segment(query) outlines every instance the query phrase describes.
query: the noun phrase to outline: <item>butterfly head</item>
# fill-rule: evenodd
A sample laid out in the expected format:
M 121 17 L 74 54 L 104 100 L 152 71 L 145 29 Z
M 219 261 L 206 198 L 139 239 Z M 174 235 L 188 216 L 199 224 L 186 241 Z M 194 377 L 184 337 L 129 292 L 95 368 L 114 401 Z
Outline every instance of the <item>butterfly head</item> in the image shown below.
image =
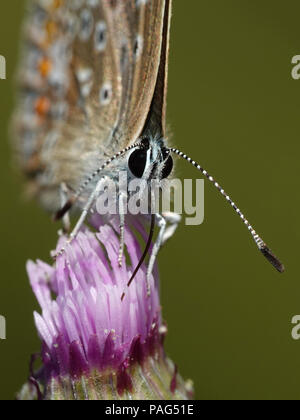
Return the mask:
M 171 174 L 173 167 L 173 159 L 168 148 L 166 147 L 163 139 L 160 139 L 148 137 L 144 137 L 140 142 L 140 144 L 130 155 L 128 159 L 128 167 L 133 176 L 137 178 L 142 178 L 147 180 L 154 179 L 159 179 L 159 180 L 167 178 Z

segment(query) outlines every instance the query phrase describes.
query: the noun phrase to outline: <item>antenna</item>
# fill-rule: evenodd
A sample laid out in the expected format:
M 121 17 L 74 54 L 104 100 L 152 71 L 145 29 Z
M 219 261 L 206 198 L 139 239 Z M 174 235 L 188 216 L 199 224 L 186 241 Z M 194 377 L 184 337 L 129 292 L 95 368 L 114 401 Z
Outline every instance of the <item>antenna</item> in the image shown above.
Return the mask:
M 89 183 L 98 175 L 112 162 L 127 152 L 137 147 L 143 147 L 143 143 L 137 142 L 132 145 L 125 148 L 110 158 L 100 167 L 95 170 L 81 185 L 75 194 L 69 199 L 67 201 L 61 209 L 57 211 L 54 217 L 54 221 L 60 220 L 73 206 Z
M 174 148 L 170 148 L 169 151 L 188 161 L 192 165 L 204 175 L 218 190 L 225 198 L 242 220 L 247 227 L 258 248 L 268 261 L 281 273 L 285 271 L 284 265 L 280 261 L 273 253 L 270 249 L 262 239 L 256 232 L 244 215 L 227 193 L 224 190 L 207 171 L 203 168 L 196 162 L 179 150 Z

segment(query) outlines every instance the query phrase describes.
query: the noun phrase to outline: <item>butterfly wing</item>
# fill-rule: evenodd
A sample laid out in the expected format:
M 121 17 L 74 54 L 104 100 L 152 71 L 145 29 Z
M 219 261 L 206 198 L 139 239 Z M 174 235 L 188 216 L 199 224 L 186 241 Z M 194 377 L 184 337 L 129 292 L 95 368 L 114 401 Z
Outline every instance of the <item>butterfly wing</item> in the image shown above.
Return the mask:
M 75 191 L 85 178 L 108 156 L 136 141 L 144 128 L 153 101 L 163 108 L 159 118 L 164 118 L 162 95 L 157 82 L 165 88 L 164 72 L 161 66 L 162 48 L 167 39 L 165 25 L 169 15 L 170 5 L 169 0 L 30 0 L 30 8 L 25 26 L 23 52 L 20 67 L 21 96 L 14 120 L 19 159 L 30 181 L 30 186 L 49 210 L 54 211 L 60 206 L 58 190 L 61 183 L 66 184 Z M 153 99 L 160 97 L 160 102 Z
M 160 61 L 155 89 L 150 109 L 143 132 L 153 134 L 154 133 L 165 137 L 166 133 L 166 101 L 167 91 L 168 69 L 169 47 L 170 26 L 171 22 L 172 0 L 166 0 L 165 5 L 164 21 L 163 26 L 161 52 Z

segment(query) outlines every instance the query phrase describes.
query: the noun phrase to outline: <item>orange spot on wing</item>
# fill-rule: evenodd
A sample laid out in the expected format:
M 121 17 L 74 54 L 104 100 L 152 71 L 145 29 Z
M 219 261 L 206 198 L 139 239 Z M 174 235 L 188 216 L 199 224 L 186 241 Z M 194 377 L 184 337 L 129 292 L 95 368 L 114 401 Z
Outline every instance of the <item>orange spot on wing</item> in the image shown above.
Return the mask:
M 35 110 L 37 114 L 41 117 L 44 117 L 48 112 L 51 106 L 51 102 L 50 101 L 47 97 L 43 96 L 37 99 L 35 103 Z
M 45 57 L 41 59 L 38 64 L 38 69 L 42 77 L 47 77 L 50 72 L 52 67 L 52 63 L 50 59 L 46 57 Z

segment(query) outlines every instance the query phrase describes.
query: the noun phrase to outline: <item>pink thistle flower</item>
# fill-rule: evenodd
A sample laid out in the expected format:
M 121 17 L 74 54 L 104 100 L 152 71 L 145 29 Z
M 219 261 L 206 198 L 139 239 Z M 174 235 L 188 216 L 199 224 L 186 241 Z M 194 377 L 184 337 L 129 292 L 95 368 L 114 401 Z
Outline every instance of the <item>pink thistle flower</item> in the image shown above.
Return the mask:
M 32 373 L 29 383 L 22 389 L 19 398 L 36 398 L 36 390 L 40 398 L 49 399 L 115 399 L 119 398 L 144 399 L 178 399 L 189 398 L 192 389 L 183 382 L 174 365 L 164 354 L 163 341 L 166 329 L 162 321 L 159 294 L 159 281 L 156 266 L 150 281 L 151 295 L 147 297 L 146 274 L 146 265 L 142 266 L 129 289 L 125 287 L 142 254 L 140 246 L 135 235 L 127 228 L 125 234 L 125 242 L 128 255 L 127 262 L 125 256 L 121 268 L 118 263 L 119 239 L 112 227 L 104 224 L 96 234 L 85 228 L 81 231 L 71 245 L 67 245 L 66 252 L 57 259 L 55 266 L 50 266 L 40 261 L 27 263 L 27 269 L 31 285 L 42 311 L 34 314 L 35 323 L 42 342 L 41 356 L 43 365 L 38 373 Z M 135 223 L 140 234 L 145 237 L 144 227 Z M 60 249 L 66 238 L 61 237 L 56 248 Z M 122 302 L 121 295 L 125 289 L 126 295 Z

